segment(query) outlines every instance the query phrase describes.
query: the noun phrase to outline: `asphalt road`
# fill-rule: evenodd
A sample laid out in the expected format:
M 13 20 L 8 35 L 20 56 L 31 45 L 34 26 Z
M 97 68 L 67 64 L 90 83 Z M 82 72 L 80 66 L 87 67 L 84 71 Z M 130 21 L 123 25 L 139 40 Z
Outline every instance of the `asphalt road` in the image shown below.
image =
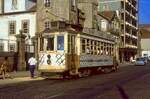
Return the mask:
M 146 66 L 129 66 L 121 67 L 117 72 L 113 72 L 108 74 L 101 74 L 93 75 L 88 77 L 77 79 L 71 79 L 67 80 L 57 79 L 36 80 L 35 81 L 15 83 L 6 85 L 0 85 L 0 99 L 149 99 L 150 97 L 150 66 L 149 64 Z

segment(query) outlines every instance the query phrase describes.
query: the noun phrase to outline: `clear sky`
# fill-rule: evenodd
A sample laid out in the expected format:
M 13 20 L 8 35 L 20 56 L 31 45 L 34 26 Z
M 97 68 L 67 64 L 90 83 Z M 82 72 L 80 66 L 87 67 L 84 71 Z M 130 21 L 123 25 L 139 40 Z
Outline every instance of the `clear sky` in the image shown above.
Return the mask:
M 150 0 L 139 0 L 139 23 L 142 24 L 150 24 Z

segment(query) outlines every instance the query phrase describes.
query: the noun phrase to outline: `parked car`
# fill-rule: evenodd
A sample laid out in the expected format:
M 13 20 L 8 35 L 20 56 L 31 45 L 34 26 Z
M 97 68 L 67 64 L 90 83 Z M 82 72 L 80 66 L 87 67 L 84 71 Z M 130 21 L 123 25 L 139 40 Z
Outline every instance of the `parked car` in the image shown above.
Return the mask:
M 137 58 L 136 57 L 135 64 L 136 65 L 146 65 L 147 64 L 147 60 L 145 58 L 141 57 Z

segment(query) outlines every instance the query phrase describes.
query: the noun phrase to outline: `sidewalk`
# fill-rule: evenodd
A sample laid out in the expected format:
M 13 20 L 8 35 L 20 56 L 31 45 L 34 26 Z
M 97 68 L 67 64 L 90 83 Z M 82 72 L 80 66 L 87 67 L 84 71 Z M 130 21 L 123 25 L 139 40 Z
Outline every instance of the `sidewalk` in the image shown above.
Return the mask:
M 10 78 L 2 79 L 2 75 L 0 75 L 0 85 L 5 85 L 17 83 L 31 81 L 35 81 L 42 80 L 45 79 L 40 77 L 40 73 L 37 71 L 35 71 L 34 75 L 35 73 L 35 77 L 33 80 L 30 76 L 30 72 L 28 71 L 19 71 L 15 72 L 11 72 L 8 74 L 12 77 Z
M 9 73 L 12 78 L 27 77 L 30 77 L 30 71 L 20 71 L 14 72 L 16 71 L 12 72 Z M 35 77 L 39 77 L 40 75 L 40 74 L 36 69 L 34 75 L 35 73 Z
M 0 75 L 0 85 L 4 85 L 17 83 L 21 82 L 34 81 L 42 80 L 45 78 L 40 77 L 40 72 L 39 72 L 36 70 L 34 74 L 35 74 L 35 78 L 33 79 L 30 78 L 30 71 L 23 71 L 11 72 L 8 74 L 12 77 L 11 78 L 7 78 L 3 80 L 2 77 L 2 75 Z M 119 66 L 122 67 L 135 65 L 133 63 L 127 62 L 123 62 L 125 63 L 120 63 Z

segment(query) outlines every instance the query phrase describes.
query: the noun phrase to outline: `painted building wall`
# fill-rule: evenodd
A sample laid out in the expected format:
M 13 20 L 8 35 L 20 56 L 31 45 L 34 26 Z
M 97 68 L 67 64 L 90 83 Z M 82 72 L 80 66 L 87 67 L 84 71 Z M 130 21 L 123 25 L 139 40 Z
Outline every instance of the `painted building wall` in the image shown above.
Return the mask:
M 4 0 L 4 12 L 7 13 L 14 12 L 18 12 L 25 11 L 31 8 L 37 4 L 31 0 Z
M 36 6 L 36 2 L 33 2 L 33 0 L 25 0 L 25 9 L 28 10 L 32 8 L 34 6 Z
M 141 49 L 144 51 L 150 51 L 150 43 L 149 45 L 150 39 L 141 39 Z
M 5 13 L 12 12 L 25 11 L 25 0 L 4 0 L 4 11 Z
M 19 34 L 19 32 L 21 29 L 22 25 L 22 21 L 25 20 L 29 20 L 29 34 L 31 37 L 35 36 L 36 28 L 36 13 L 34 12 L 32 13 L 27 13 L 23 14 L 11 15 L 0 16 L 0 27 L 3 29 L 0 29 L 0 39 L 1 39 L 5 40 L 3 41 L 4 45 L 4 51 L 8 51 L 8 41 L 6 40 L 9 40 L 9 43 L 15 43 L 16 45 L 16 39 L 15 35 L 18 34 Z M 16 34 L 14 35 L 9 35 L 9 22 L 11 21 L 16 21 Z M 28 41 L 26 42 L 31 42 L 29 41 Z
M 31 10 L 29 9 L 33 7 L 36 5 L 36 2 L 32 0 L 0 0 L 0 28 L 1 26 L 0 33 L 0 44 L 4 45 L 4 50 L 2 51 L 9 51 L 9 45 L 13 43 L 14 45 L 15 43 L 15 50 L 17 49 L 16 34 L 19 34 L 19 32 L 21 29 L 22 25 L 22 21 L 24 20 L 28 20 L 29 22 L 29 33 L 28 37 L 29 37 L 29 34 L 32 38 L 35 34 L 36 30 L 36 13 L 35 11 L 31 12 L 27 12 Z M 16 29 L 16 33 L 12 35 L 9 34 L 9 22 L 11 21 L 15 21 L 16 26 L 15 31 Z M 27 43 L 31 43 L 31 38 L 30 40 L 28 39 L 27 42 Z M 4 7 L 4 11 L 2 14 L 3 6 Z

